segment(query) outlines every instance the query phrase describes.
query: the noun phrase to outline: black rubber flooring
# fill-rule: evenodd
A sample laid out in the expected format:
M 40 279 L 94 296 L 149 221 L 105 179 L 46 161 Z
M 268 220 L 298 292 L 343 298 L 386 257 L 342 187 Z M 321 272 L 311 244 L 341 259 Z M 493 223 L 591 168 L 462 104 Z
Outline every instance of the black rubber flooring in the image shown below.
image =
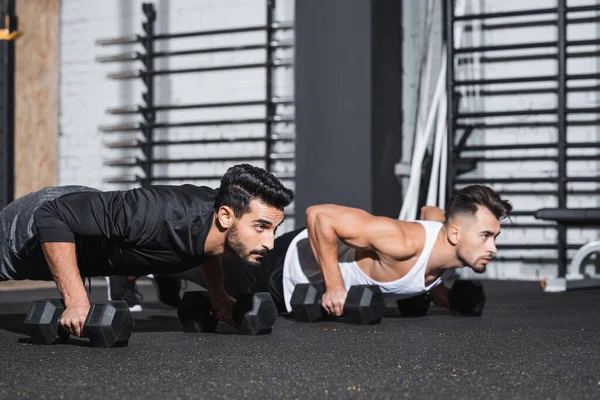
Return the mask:
M 374 326 L 353 326 L 338 322 L 301 324 L 280 316 L 271 335 L 254 337 L 240 336 L 225 327 L 215 334 L 188 334 L 181 332 L 175 311 L 157 303 L 152 287 L 144 287 L 144 312 L 135 313 L 136 326 L 128 347 L 111 349 L 90 348 L 86 340 L 73 339 L 66 345 L 40 346 L 30 344 L 23 330 L 23 321 L 33 299 L 53 297 L 52 290 L 0 292 L 0 398 L 58 398 L 147 399 L 205 398 L 300 399 L 312 398 L 423 399 L 599 399 L 600 392 L 600 289 L 555 294 L 543 293 L 538 284 L 529 282 L 489 282 L 485 283 L 488 296 L 486 309 L 482 318 L 456 318 L 437 308 L 426 317 L 414 319 L 391 317 Z M 103 299 L 104 290 L 93 290 L 91 298 Z

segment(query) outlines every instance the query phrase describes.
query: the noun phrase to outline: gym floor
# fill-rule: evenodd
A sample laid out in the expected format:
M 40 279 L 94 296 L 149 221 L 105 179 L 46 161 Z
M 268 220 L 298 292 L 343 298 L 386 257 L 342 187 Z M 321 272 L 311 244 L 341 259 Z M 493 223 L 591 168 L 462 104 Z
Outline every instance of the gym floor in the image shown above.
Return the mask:
M 433 309 L 428 316 L 417 319 L 390 317 L 373 326 L 352 326 L 337 322 L 302 324 L 279 316 L 272 335 L 252 337 L 238 335 L 224 325 L 216 334 L 196 334 L 182 333 L 175 311 L 158 304 L 152 285 L 142 286 L 144 312 L 134 314 L 136 325 L 128 347 L 111 349 L 90 348 L 86 340 L 71 339 L 69 344 L 50 346 L 31 345 L 23 330 L 23 320 L 32 300 L 57 296 L 54 289 L 9 291 L 0 293 L 0 397 L 5 398 L 284 398 L 298 399 L 307 398 L 473 398 L 540 398 L 599 399 L 600 392 L 600 290 L 593 290 L 552 294 L 543 292 L 537 283 L 485 281 L 488 301 L 482 318 L 455 318 L 439 309 Z M 92 288 L 91 301 L 105 300 L 105 288 Z

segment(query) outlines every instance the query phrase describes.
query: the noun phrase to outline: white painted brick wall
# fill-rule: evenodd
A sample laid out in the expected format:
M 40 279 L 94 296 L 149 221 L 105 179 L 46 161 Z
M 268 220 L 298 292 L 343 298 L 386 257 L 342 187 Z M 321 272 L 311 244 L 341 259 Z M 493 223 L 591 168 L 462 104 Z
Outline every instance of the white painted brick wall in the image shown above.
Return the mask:
M 461 105 L 461 111 L 491 111 L 557 108 L 557 95 L 551 94 L 488 97 L 482 97 L 469 104 L 464 100 Z M 481 78 L 490 79 L 496 78 L 552 75 L 557 73 L 557 60 L 540 60 L 536 61 L 494 63 L 485 64 L 475 63 L 473 67 Z M 494 129 L 474 132 L 470 144 L 531 143 L 544 141 L 551 142 L 557 140 L 557 128 L 540 127 L 542 128 Z M 483 177 L 551 177 L 557 174 L 556 162 L 551 161 L 515 162 L 481 164 L 476 171 L 464 176 Z M 482 45 L 495 45 L 549 41 L 558 39 L 556 25 L 521 29 L 482 31 L 464 34 L 467 41 L 471 35 L 479 37 Z M 556 275 L 556 264 L 540 265 L 528 265 L 524 263 L 498 263 L 491 264 L 486 275 L 491 278 L 508 279 L 539 279 Z M 533 0 L 526 2 L 518 0 L 492 0 L 480 2 L 470 0 L 468 13 L 495 12 L 555 7 L 556 0 Z M 543 244 L 556 239 L 556 230 L 530 229 L 505 229 L 497 243 Z M 555 196 L 528 196 L 509 196 L 516 210 L 535 210 L 540 208 L 557 206 Z M 569 127 L 567 133 L 569 142 L 596 141 L 600 138 L 598 126 Z M 567 34 L 568 40 L 593 39 L 600 37 L 597 26 L 593 24 L 570 25 Z M 598 176 L 599 162 L 569 161 L 567 167 L 570 176 Z M 567 70 L 569 74 L 598 72 L 598 61 L 593 58 L 568 59 Z M 600 103 L 597 93 L 569 93 L 567 107 L 592 107 Z M 556 120 L 555 115 L 490 118 L 478 122 L 488 123 L 550 121 Z M 598 239 L 597 231 L 586 229 L 568 229 L 568 240 L 573 243 L 582 243 Z M 557 155 L 556 149 L 517 151 L 486 151 L 485 156 Z M 595 207 L 599 205 L 597 196 L 568 196 L 568 207 Z M 523 255 L 545 257 L 556 257 L 557 252 L 553 250 L 526 251 L 504 250 L 498 255 L 509 256 Z M 487 85 L 483 90 L 514 89 L 521 87 L 549 87 L 550 82 L 492 85 Z M 553 52 L 547 48 L 541 49 L 488 52 L 486 56 L 496 56 Z M 496 189 L 554 188 L 547 184 L 493 184 Z M 551 18 L 546 16 L 512 18 L 488 20 L 487 24 Z M 598 154 L 596 149 L 571 149 L 568 154 Z M 571 188 L 599 188 L 596 183 L 569 184 Z M 568 6 L 589 5 L 597 2 L 568 0 Z M 531 217 L 513 217 L 514 222 L 531 222 L 536 221 Z M 594 85 L 594 81 L 577 81 L 568 85 Z M 597 116 L 576 115 L 568 119 L 593 119 Z M 570 16 L 595 16 L 594 11 Z M 576 52 L 594 50 L 593 46 L 585 48 L 577 48 Z M 457 67 L 457 76 L 465 67 Z M 464 275 L 475 276 L 465 270 Z
M 140 116 L 112 116 L 104 112 L 108 108 L 142 103 L 141 93 L 145 90 L 141 80 L 110 80 L 105 76 L 110 73 L 140 69 L 142 62 L 98 63 L 96 57 L 144 50 L 140 44 L 102 47 L 95 45 L 96 39 L 142 33 L 141 24 L 144 18 L 141 0 L 62 0 L 61 5 L 61 30 L 60 92 L 59 185 L 82 184 L 106 190 L 125 189 L 133 185 L 106 183 L 104 179 L 115 176 L 141 174 L 141 170 L 127 167 L 108 167 L 103 164 L 106 160 L 142 155 L 133 150 L 106 149 L 102 143 L 136 137 L 142 133 L 101 133 L 98 126 L 140 121 Z M 155 81 L 155 104 L 176 104 L 254 100 L 265 99 L 265 69 L 244 70 L 168 75 L 158 76 Z M 156 33 L 171 33 L 262 25 L 266 22 L 266 0 L 158 0 L 154 2 L 157 11 Z M 265 61 L 265 52 L 261 50 L 158 58 L 154 68 L 160 70 L 261 62 Z M 264 154 L 264 144 L 231 144 L 160 147 L 155 149 L 155 158 L 239 157 Z M 155 139 L 197 139 L 264 135 L 265 125 L 238 125 L 163 129 L 155 131 Z M 265 43 L 265 32 L 260 32 L 156 41 L 156 51 L 168 51 L 258 43 Z M 159 112 L 156 122 L 176 122 L 265 117 L 265 106 Z M 157 165 L 152 172 L 159 176 L 220 175 L 233 163 L 202 162 L 198 163 Z M 276 96 L 293 97 L 293 68 L 277 70 L 274 88 Z M 276 20 L 293 21 L 293 0 L 277 0 L 276 5 Z M 275 173 L 294 172 L 294 162 L 275 162 Z M 295 127 L 291 125 L 276 125 L 274 131 L 293 135 Z M 273 150 L 278 153 L 293 153 L 294 146 L 280 143 Z M 288 59 L 293 58 L 292 50 L 277 50 L 276 57 Z M 293 40 L 293 32 L 279 32 L 276 37 L 282 40 Z M 280 114 L 293 115 L 294 107 L 279 107 Z M 216 187 L 219 181 L 193 181 L 188 182 Z M 279 231 L 284 232 L 294 227 L 291 217 Z M 293 190 L 294 181 L 283 182 Z M 182 180 L 163 183 L 181 184 Z M 260 167 L 265 162 L 253 162 Z
M 404 0 L 404 45 L 403 52 L 404 116 L 403 133 L 409 134 L 415 131 L 415 108 L 417 96 L 419 65 L 421 61 L 426 3 Z M 490 57 L 553 52 L 548 48 L 527 50 L 511 50 L 472 54 L 474 62 L 455 66 L 455 79 L 459 80 L 552 75 L 557 73 L 557 60 L 545 60 L 496 63 L 480 63 L 479 58 L 484 55 Z M 472 21 L 475 30 L 463 34 L 461 47 L 552 41 L 557 39 L 557 26 L 532 27 L 520 29 L 481 31 L 478 27 L 482 20 Z M 460 108 L 463 112 L 521 110 L 557 107 L 557 96 L 552 94 L 487 97 L 462 96 Z M 468 143 L 472 145 L 547 142 L 557 142 L 557 128 L 493 129 L 474 131 Z M 481 164 L 477 170 L 465 176 L 486 178 L 501 177 L 548 177 L 557 175 L 556 163 L 551 161 L 533 162 L 512 161 L 510 162 Z M 534 264 L 497 262 L 490 265 L 485 277 L 503 279 L 539 279 L 556 275 L 557 269 L 556 263 L 544 265 Z M 472 14 L 556 7 L 556 0 L 489 0 L 483 1 L 467 0 L 467 14 Z M 542 244 L 556 240 L 557 232 L 553 229 L 505 229 L 497 243 Z M 510 195 L 516 210 L 536 210 L 540 208 L 557 206 L 556 198 L 551 196 Z M 567 40 L 592 39 L 600 38 L 600 27 L 595 23 L 568 26 Z M 598 58 L 576 58 L 567 60 L 567 73 L 596 73 L 600 70 Z M 568 142 L 598 141 L 600 137 L 598 126 L 572 127 L 567 130 Z M 598 92 L 568 93 L 567 107 L 592 107 L 600 104 Z M 600 164 L 595 161 L 570 161 L 567 165 L 568 175 L 597 176 Z M 459 121 L 490 123 L 548 121 L 556 120 L 555 115 L 504 117 Z M 557 154 L 556 148 L 539 150 L 507 151 L 490 151 L 478 153 L 487 156 L 516 156 L 534 155 L 553 156 Z M 568 242 L 581 243 L 598 239 L 597 230 L 583 229 L 568 229 Z M 572 207 L 599 207 L 599 196 L 569 196 L 567 206 Z M 525 255 L 546 258 L 557 257 L 557 250 L 524 251 L 504 250 L 498 255 L 507 256 L 520 256 Z M 486 90 L 548 87 L 551 83 L 539 83 L 490 85 L 478 88 Z M 553 184 L 494 184 L 495 189 L 553 189 Z M 490 19 L 484 22 L 491 24 L 552 18 L 548 15 Z M 595 183 L 570 183 L 569 189 L 595 189 L 600 186 Z M 567 154 L 598 155 L 597 149 L 570 149 Z M 599 4 L 597 0 L 567 0 L 568 6 Z M 513 221 L 525 223 L 540 222 L 531 217 L 513 217 Z M 596 115 L 578 115 L 570 115 L 569 119 L 597 119 Z M 573 51 L 597 51 L 597 46 L 576 47 Z M 587 17 L 599 15 L 594 12 L 572 14 L 569 17 Z M 596 85 L 595 81 L 576 81 L 568 85 Z M 466 269 L 460 273 L 469 278 L 476 275 Z M 474 87 L 460 87 L 456 89 L 463 94 Z M 437 28 L 433 40 L 442 41 Z M 411 140 L 405 140 L 406 150 L 410 152 Z M 595 273 L 592 267 L 588 267 L 588 273 Z M 440 68 L 435 63 L 433 71 Z

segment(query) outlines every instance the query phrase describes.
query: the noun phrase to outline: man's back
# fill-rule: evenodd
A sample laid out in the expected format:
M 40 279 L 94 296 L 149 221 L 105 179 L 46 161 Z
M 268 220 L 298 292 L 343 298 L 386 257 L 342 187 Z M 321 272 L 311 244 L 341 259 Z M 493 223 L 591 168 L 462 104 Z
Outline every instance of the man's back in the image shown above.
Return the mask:
M 178 186 L 155 186 L 124 191 L 101 192 L 94 189 L 78 186 L 45 188 L 17 200 L 2 211 L 1 223 L 8 239 L 8 259 L 2 261 L 9 279 L 51 279 L 40 245 L 44 242 L 72 242 L 76 244 L 78 261 L 83 277 L 101 274 L 135 274 L 140 270 L 155 268 L 157 272 L 168 272 L 189 267 L 190 263 L 201 261 L 204 250 L 204 242 L 212 221 L 216 192 L 209 188 L 190 185 Z

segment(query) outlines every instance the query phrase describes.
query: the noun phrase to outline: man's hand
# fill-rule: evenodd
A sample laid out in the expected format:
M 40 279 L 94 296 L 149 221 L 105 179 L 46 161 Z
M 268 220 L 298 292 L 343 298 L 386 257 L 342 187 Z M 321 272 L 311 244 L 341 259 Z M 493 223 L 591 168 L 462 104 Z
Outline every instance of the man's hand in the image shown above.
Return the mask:
M 84 304 L 68 307 L 66 308 L 61 317 L 60 323 L 63 328 L 71 334 L 81 338 L 82 335 L 85 321 L 90 308 L 89 302 L 88 305 Z
M 327 289 L 322 298 L 322 306 L 330 315 L 337 316 L 342 316 L 345 302 L 346 301 L 347 293 L 346 289 L 342 287 L 337 288 Z
M 449 293 L 449 289 L 443 284 L 439 284 L 439 285 L 433 288 L 430 292 L 433 302 L 436 306 L 444 308 L 450 308 L 449 298 L 448 297 Z
M 218 320 L 225 322 L 235 327 L 235 322 L 232 315 L 233 308 L 236 302 L 236 300 L 230 296 L 224 291 L 218 291 L 220 292 L 209 293 L 209 297 L 210 297 L 213 308 L 216 312 L 216 316 Z

